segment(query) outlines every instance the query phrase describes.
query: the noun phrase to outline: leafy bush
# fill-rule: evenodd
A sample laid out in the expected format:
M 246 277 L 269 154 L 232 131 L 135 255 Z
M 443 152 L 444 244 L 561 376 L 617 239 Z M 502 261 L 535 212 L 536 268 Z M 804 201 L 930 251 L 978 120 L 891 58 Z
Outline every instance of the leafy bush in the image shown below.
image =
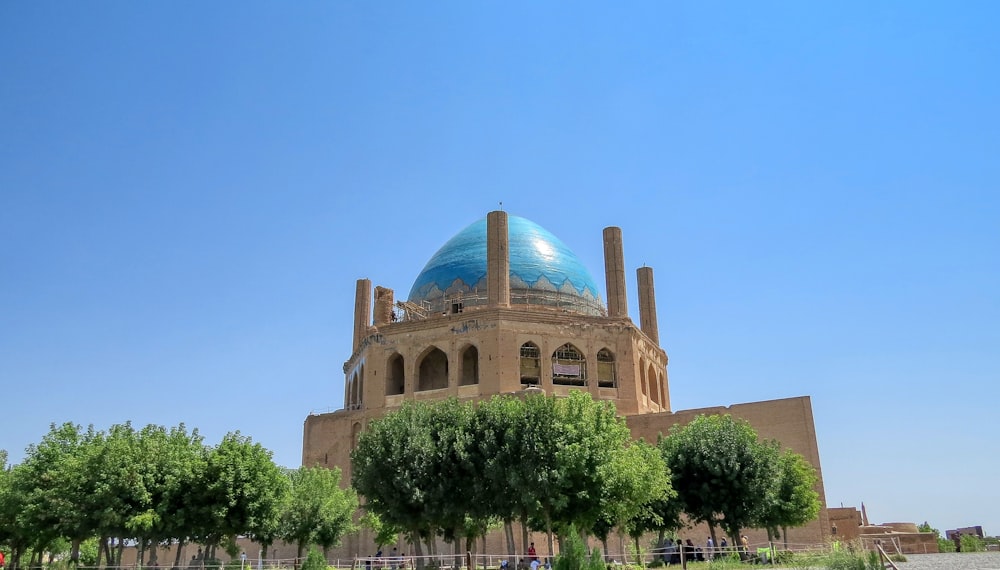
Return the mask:
M 315 548 L 311 548 L 305 560 L 302 564 L 300 570 L 327 570 L 328 566 L 325 556 L 320 551 Z
M 775 560 L 777 564 L 782 565 L 791 565 L 796 557 L 795 553 L 791 551 L 784 550 L 777 550 L 775 553 Z
M 605 570 L 605 563 L 600 549 L 595 548 L 588 556 L 586 546 L 572 525 L 560 541 L 560 553 L 556 556 L 553 566 L 553 570 Z
M 824 566 L 830 570 L 866 570 L 865 558 L 853 550 L 840 550 L 831 552 L 824 564 Z
M 956 551 L 956 547 L 954 541 L 947 539 L 939 537 L 937 540 L 939 552 L 944 553 L 952 553 Z
M 97 538 L 90 538 L 80 542 L 79 553 L 79 562 L 81 566 L 96 566 L 98 555 L 99 550 Z
M 981 552 L 985 551 L 984 541 L 973 535 L 968 535 L 964 534 L 960 536 L 961 552 Z

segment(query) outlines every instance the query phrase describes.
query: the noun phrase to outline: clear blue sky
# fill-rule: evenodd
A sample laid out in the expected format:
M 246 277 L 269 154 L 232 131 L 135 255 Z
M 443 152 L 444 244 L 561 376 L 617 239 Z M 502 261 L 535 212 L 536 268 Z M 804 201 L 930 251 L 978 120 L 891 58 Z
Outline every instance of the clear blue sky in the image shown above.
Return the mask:
M 280 465 L 299 465 L 304 417 L 343 404 L 342 364 L 350 355 L 355 279 L 365 277 L 405 295 L 426 261 L 450 236 L 496 207 L 531 219 L 566 241 L 603 285 L 601 228 L 622 226 L 630 289 L 636 267 L 647 263 L 656 273 L 661 340 L 668 353 L 672 404 L 675 410 L 811 394 L 829 505 L 866 506 L 873 522 L 926 521 L 941 529 L 978 524 L 999 535 L 1000 280 L 1000 4 L 906 2 L 639 2 L 627 4 L 474 2 L 5 2 L 0 5 L 0 442 L 16 463 L 52 422 L 188 424 L 216 443 L 226 431 L 239 430 L 272 449 Z

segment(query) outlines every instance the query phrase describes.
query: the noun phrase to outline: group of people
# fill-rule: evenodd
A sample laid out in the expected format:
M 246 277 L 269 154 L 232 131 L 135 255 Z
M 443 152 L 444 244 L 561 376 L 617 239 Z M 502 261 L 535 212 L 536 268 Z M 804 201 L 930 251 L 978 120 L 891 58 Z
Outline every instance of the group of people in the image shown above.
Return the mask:
M 393 570 L 402 570 L 406 568 L 406 553 L 398 554 L 397 549 L 393 547 L 389 557 L 384 557 L 381 548 L 377 551 L 374 557 L 370 558 L 365 561 L 366 570 L 385 568 Z
M 529 564 L 530 570 L 550 570 L 552 565 L 548 562 L 542 563 L 538 557 L 534 542 L 531 542 L 527 551 L 527 557 L 530 562 Z
M 722 536 L 717 547 L 711 536 L 708 537 L 704 547 L 697 545 L 689 538 L 684 541 L 678 538 L 675 543 L 671 540 L 667 540 L 662 551 L 662 557 L 665 564 L 681 564 L 682 560 L 689 561 L 705 561 L 724 556 L 728 553 L 735 552 L 748 553 L 748 539 L 745 535 L 740 538 L 739 550 L 730 546 L 726 538 Z

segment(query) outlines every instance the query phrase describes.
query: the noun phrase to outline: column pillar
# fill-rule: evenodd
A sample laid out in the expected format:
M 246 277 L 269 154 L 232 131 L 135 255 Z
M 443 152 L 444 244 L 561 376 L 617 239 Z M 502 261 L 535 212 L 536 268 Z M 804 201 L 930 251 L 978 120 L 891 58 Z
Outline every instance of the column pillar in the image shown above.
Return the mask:
M 637 271 L 638 293 L 640 321 L 640 329 L 659 347 L 658 329 L 653 276 L 653 270 L 649 267 L 639 267 Z
M 394 290 L 380 286 L 375 287 L 375 313 L 374 318 L 376 327 L 390 323 L 392 316 L 392 310 L 394 303 Z
M 492 211 L 487 216 L 487 286 L 488 306 L 493 307 L 510 307 L 510 270 L 508 220 L 506 212 L 502 211 Z
M 370 279 L 358 279 L 356 286 L 356 295 L 354 317 L 353 351 L 356 351 L 367 334 L 368 327 L 371 322 L 371 303 L 372 287 Z
M 603 229 L 605 267 L 608 313 L 608 317 L 628 317 L 627 300 L 627 293 L 625 287 L 625 278 L 622 233 L 620 228 L 612 226 Z

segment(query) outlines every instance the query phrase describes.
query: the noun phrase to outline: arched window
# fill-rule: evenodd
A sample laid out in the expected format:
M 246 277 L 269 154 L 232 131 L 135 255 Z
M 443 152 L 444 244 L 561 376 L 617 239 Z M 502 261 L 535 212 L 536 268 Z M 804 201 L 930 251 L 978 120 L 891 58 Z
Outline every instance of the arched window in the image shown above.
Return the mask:
M 396 353 L 391 356 L 388 361 L 387 366 L 386 383 L 385 387 L 387 396 L 394 395 L 399 395 L 404 393 L 404 360 L 401 354 Z
M 658 371 L 658 384 L 661 396 L 660 401 L 661 408 L 669 409 L 670 404 L 665 373 L 662 369 Z
M 639 370 L 640 376 L 639 381 L 641 394 L 648 397 L 648 391 L 646 375 L 646 364 L 644 359 L 640 357 L 639 366 Z
M 651 402 L 659 404 L 661 403 L 659 395 L 659 389 L 658 384 L 659 384 L 656 371 L 652 363 L 650 363 L 648 370 L 647 377 L 649 385 L 650 395 L 649 395 Z
M 478 349 L 474 346 L 470 346 L 462 352 L 462 372 L 459 385 L 475 385 L 479 383 L 478 372 Z
M 361 432 L 361 422 L 355 422 L 352 427 L 351 446 L 352 450 L 356 448 L 358 444 Z
M 520 347 L 520 376 L 522 385 L 538 385 L 540 377 L 540 351 L 537 345 L 527 342 Z
M 599 387 L 608 388 L 612 388 L 616 387 L 616 376 L 614 355 L 606 347 L 597 352 L 597 371 Z
M 348 377 L 345 393 L 345 408 L 349 410 L 360 409 L 360 386 L 361 382 L 357 371 L 355 371 Z
M 362 364 L 359 370 L 357 378 L 357 389 L 355 401 L 358 410 L 363 407 L 364 391 L 365 375 L 365 371 L 364 364 Z
M 586 386 L 586 361 L 582 354 L 576 347 L 569 343 L 567 343 L 558 348 L 552 355 L 553 377 L 553 384 L 557 385 Z
M 436 347 L 430 350 L 421 360 L 418 369 L 418 391 L 441 389 L 448 387 L 448 360 L 446 354 Z

